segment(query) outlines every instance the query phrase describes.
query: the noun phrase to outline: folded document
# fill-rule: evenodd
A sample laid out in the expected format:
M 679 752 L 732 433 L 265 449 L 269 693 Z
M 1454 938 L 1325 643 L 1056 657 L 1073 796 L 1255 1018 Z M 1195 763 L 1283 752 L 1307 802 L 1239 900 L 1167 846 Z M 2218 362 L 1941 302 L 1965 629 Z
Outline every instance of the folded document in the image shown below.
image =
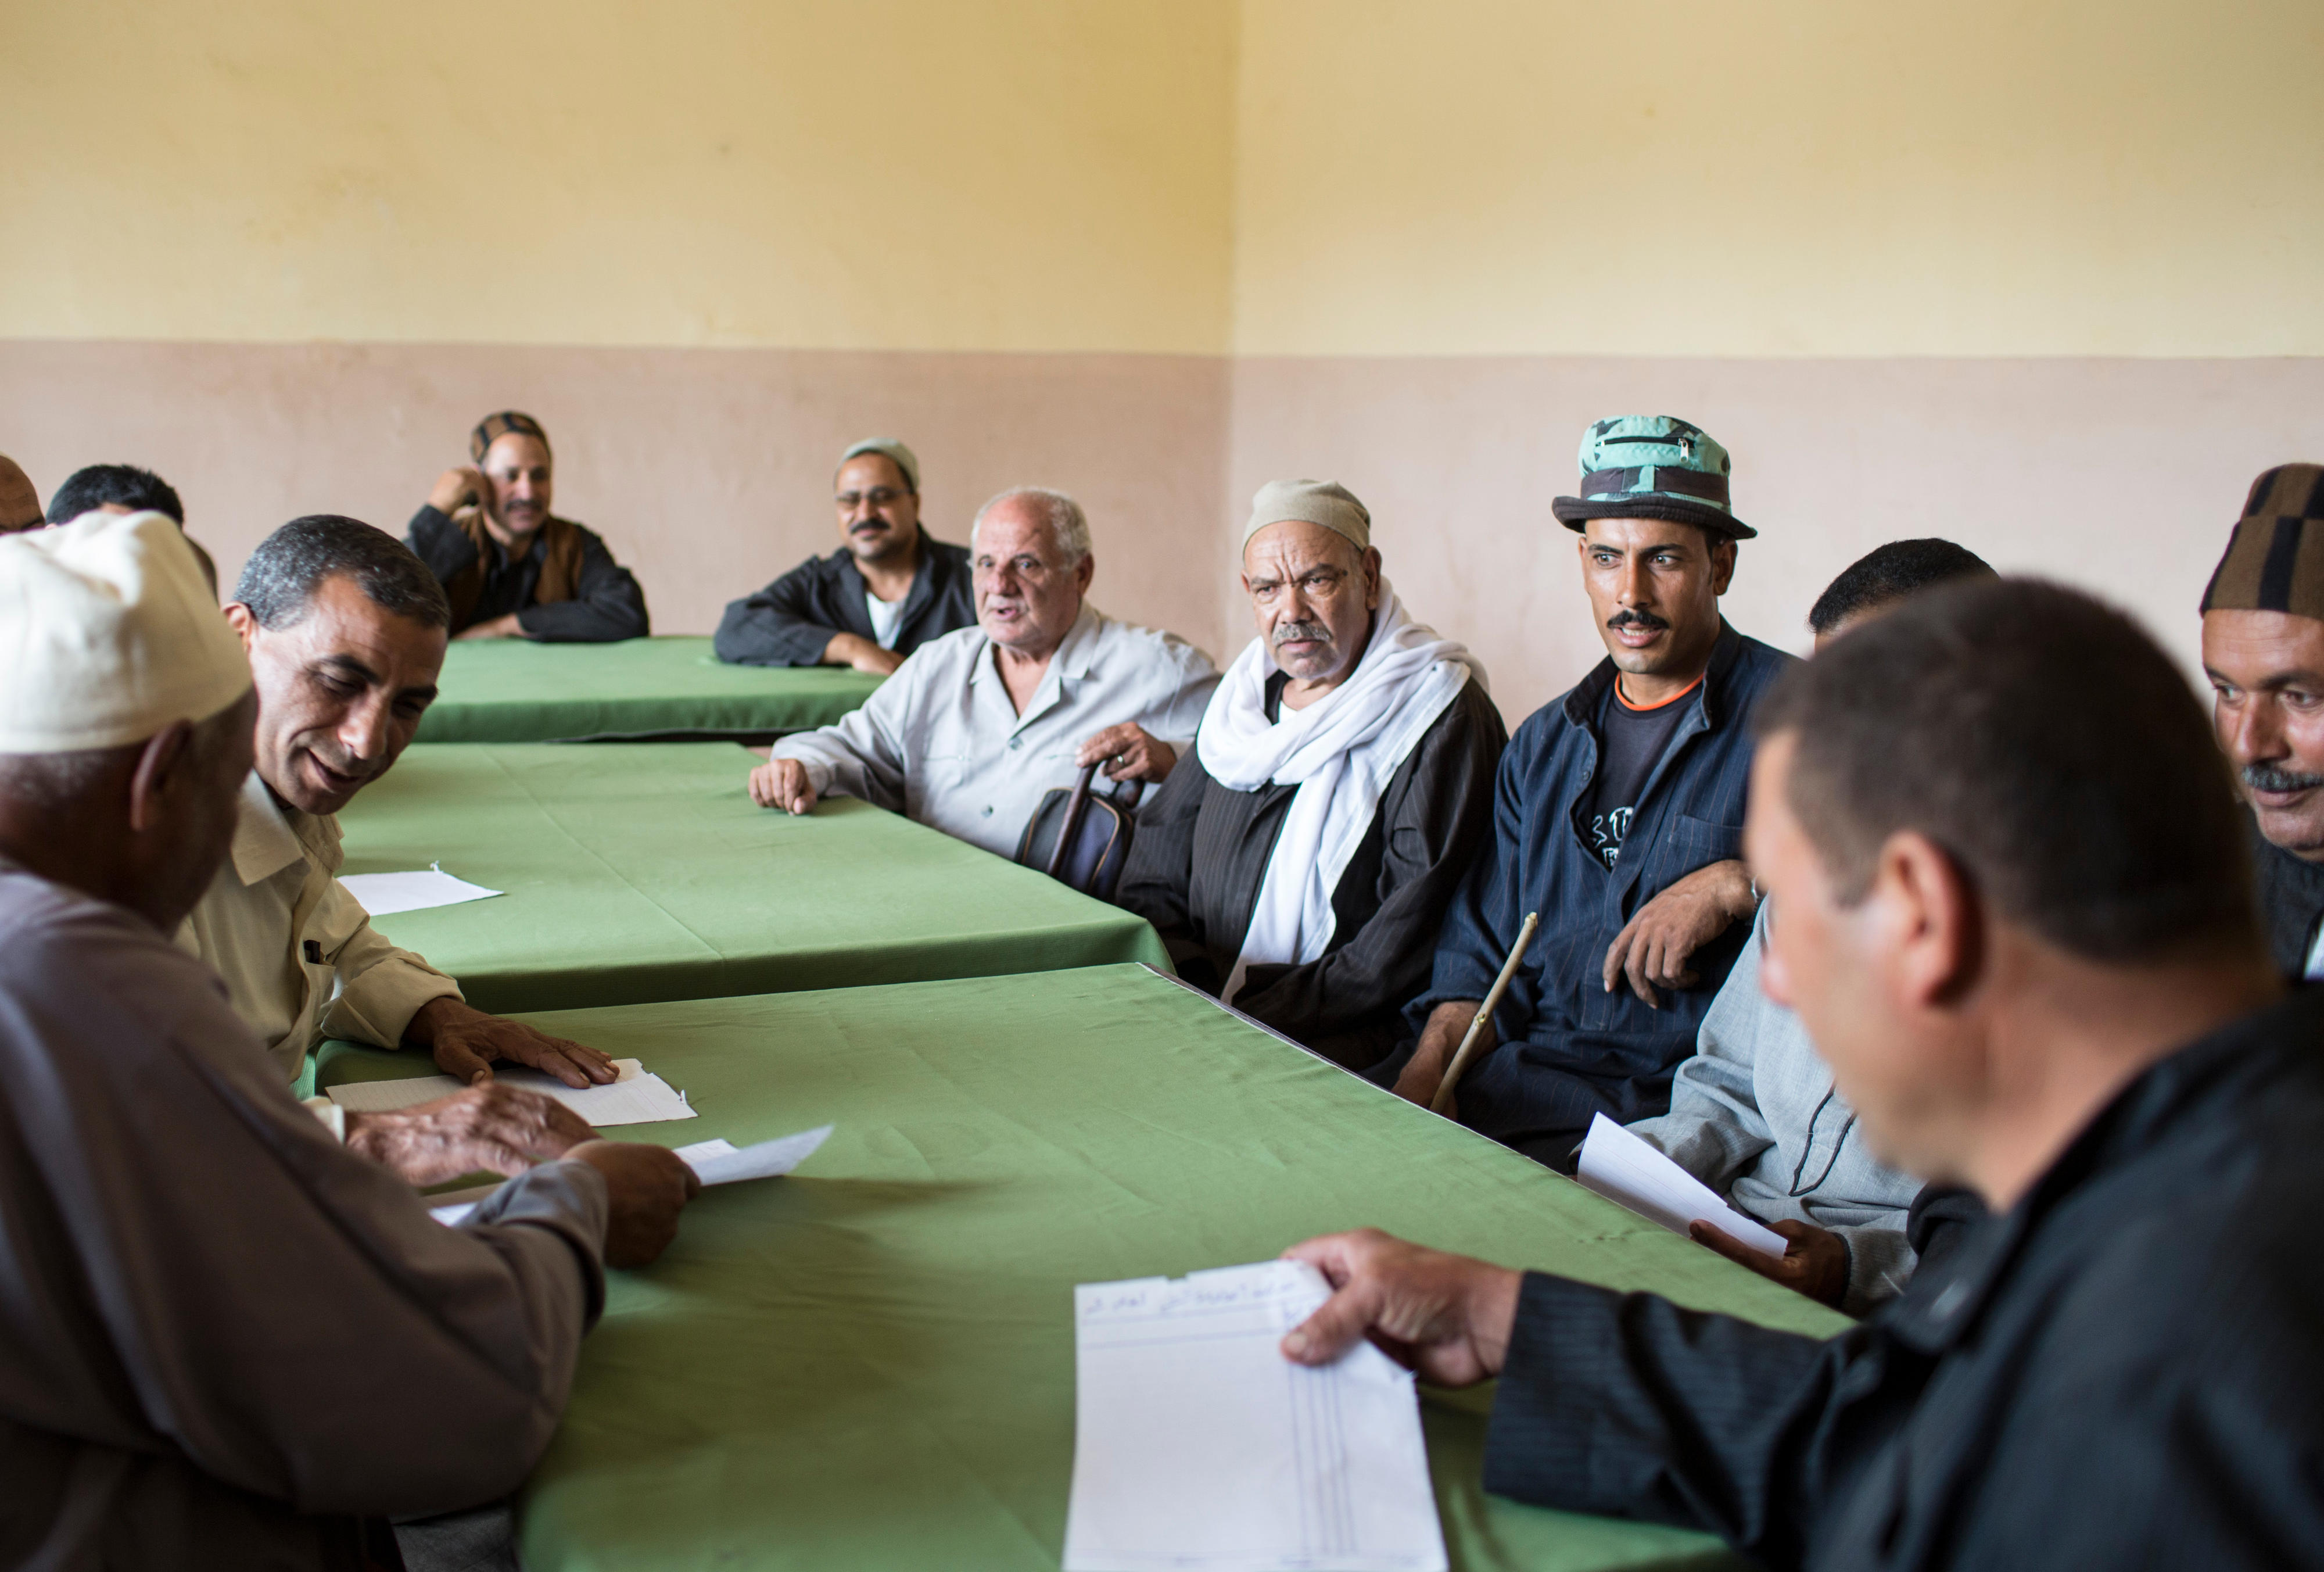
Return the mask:
M 696 1113 L 659 1076 L 642 1070 L 641 1060 L 615 1059 L 619 1078 L 613 1083 L 576 1089 L 543 1072 L 525 1067 L 496 1066 L 494 1077 L 508 1085 L 540 1093 L 566 1105 L 594 1127 L 693 1118 Z M 464 1089 L 464 1084 L 451 1076 L 436 1076 L 348 1083 L 327 1089 L 331 1102 L 351 1112 L 386 1112 L 447 1096 Z
M 788 1175 L 822 1145 L 835 1126 L 826 1125 L 740 1149 L 721 1138 L 674 1150 L 689 1165 L 705 1187 Z M 447 1226 L 458 1225 L 473 1210 L 476 1203 L 498 1186 L 485 1186 L 432 1196 L 431 1216 Z
M 1369 1343 L 1360 1343 L 1333 1365 L 1314 1369 L 1287 1362 L 1278 1342 L 1330 1295 L 1323 1277 L 1305 1263 L 1280 1261 L 1189 1274 L 1076 1287 L 1076 1445 L 1064 1558 L 1065 1572 L 1440 1572 L 1447 1564 L 1427 1468 L 1413 1376 Z
M 443 873 L 438 865 L 429 870 L 343 875 L 339 881 L 372 917 L 446 906 L 499 896 L 504 892 L 480 886 Z
M 1781 1259 L 1788 1246 L 1781 1235 L 1738 1212 L 1655 1147 L 1600 1113 L 1594 1116 L 1582 1150 L 1577 1176 L 1584 1186 L 1674 1232 L 1686 1235 L 1692 1221 L 1704 1221 L 1761 1254 Z

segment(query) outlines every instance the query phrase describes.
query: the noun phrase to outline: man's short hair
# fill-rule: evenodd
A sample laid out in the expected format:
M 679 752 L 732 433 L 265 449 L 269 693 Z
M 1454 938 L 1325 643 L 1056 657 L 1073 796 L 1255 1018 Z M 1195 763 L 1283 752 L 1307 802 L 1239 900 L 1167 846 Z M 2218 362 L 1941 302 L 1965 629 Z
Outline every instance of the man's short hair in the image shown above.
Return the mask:
M 1943 848 L 1996 911 L 2061 948 L 2089 959 L 2117 965 L 2201 948 L 2258 942 L 2240 809 L 2202 707 L 2170 658 L 2126 615 L 2074 589 L 2024 578 L 1951 585 L 1916 597 L 1788 671 L 1757 707 L 1754 731 L 1762 741 L 1783 734 L 1796 739 L 1786 799 L 1846 904 L 1868 892 L 1880 848 L 1893 833 L 1914 829 Z
M 247 558 L 234 594 L 263 627 L 278 632 L 301 620 L 317 588 L 327 578 L 342 575 L 352 578 L 370 601 L 386 611 L 430 628 L 448 628 L 451 614 L 447 595 L 430 569 L 410 550 L 389 534 L 360 521 L 338 515 L 310 515 L 293 520 L 270 534 Z
M 132 512 L 158 511 L 184 526 L 184 511 L 178 493 L 152 471 L 131 465 L 107 464 L 85 467 L 68 477 L 51 496 L 45 517 L 51 525 L 65 524 L 108 503 L 128 508 Z
M 1069 495 L 1056 490 L 1036 486 L 1015 486 L 994 495 L 980 508 L 971 527 L 971 545 L 974 544 L 977 530 L 986 516 L 1002 504 L 1018 499 L 1029 499 L 1051 533 L 1052 540 L 1066 559 L 1065 566 L 1077 566 L 1091 555 L 1092 546 L 1088 522 L 1080 504 Z
M 1881 545 L 1844 569 L 1819 596 L 1808 615 L 1812 632 L 1825 636 L 1859 614 L 1888 605 L 1940 584 L 1959 579 L 1995 578 L 1997 573 L 1981 557 L 1957 544 L 1936 537 L 1893 541 Z

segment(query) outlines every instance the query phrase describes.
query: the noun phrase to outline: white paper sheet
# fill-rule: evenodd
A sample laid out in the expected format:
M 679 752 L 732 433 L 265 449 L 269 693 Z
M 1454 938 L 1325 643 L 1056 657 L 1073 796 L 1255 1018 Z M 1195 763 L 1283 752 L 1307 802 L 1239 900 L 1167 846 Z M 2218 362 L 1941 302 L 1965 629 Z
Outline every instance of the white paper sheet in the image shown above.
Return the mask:
M 343 875 L 339 881 L 373 917 L 439 907 L 499 896 L 504 892 L 477 885 L 443 873 L 438 864 L 427 870 Z
M 1063 1567 L 1065 1572 L 1442 1572 L 1447 1563 L 1432 1491 L 1413 1377 L 1367 1343 L 1323 1370 L 1294 1365 L 1280 1354 L 1279 1339 L 1328 1297 L 1328 1285 L 1305 1263 L 1277 1261 L 1163 1279 L 1080 1285 L 1075 1291 L 1077 1372 L 1075 1451 Z
M 1757 1253 L 1779 1259 L 1788 1247 L 1782 1236 L 1734 1209 L 1663 1152 L 1601 1113 L 1595 1115 L 1581 1151 L 1578 1177 L 1586 1187 L 1674 1232 L 1686 1235 L 1690 1222 L 1700 1220 L 1711 1225 Z
M 595 1127 L 696 1117 L 696 1112 L 658 1076 L 643 1070 L 638 1059 L 617 1059 L 618 1079 L 613 1083 L 577 1090 L 540 1071 L 523 1067 L 495 1065 L 494 1077 L 509 1085 L 542 1093 L 561 1102 Z M 432 1100 L 463 1090 L 463 1084 L 450 1076 L 358 1082 L 330 1087 L 327 1094 L 337 1105 L 353 1112 L 385 1112 Z
M 787 1175 L 821 1146 L 835 1127 L 829 1124 L 738 1150 L 722 1137 L 674 1150 L 689 1165 L 706 1187 Z M 458 1225 L 497 1185 L 486 1185 L 432 1196 L 431 1216 L 447 1226 Z

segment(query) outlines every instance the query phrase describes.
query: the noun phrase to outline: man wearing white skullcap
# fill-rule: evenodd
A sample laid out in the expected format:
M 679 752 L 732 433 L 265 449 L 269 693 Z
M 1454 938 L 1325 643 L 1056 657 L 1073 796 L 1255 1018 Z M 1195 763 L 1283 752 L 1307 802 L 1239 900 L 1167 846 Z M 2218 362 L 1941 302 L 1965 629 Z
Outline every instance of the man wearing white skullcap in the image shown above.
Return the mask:
M 691 1183 L 682 1162 L 658 1147 L 593 1142 L 500 1188 L 459 1229 L 438 1226 L 409 1185 L 346 1151 L 296 1104 L 208 970 L 167 941 L 227 850 L 251 755 L 255 698 L 247 665 L 175 523 L 150 512 L 0 538 L 0 1466 L 8 1559 L 60 1567 L 355 1567 L 395 1562 L 382 1518 L 488 1501 L 521 1481 L 555 1429 L 583 1332 L 603 1302 L 603 1262 L 644 1264 L 671 1236 Z
M 1337 1062 L 1360 1070 L 1388 1056 L 1402 1034 L 1400 1012 L 1427 982 L 1440 915 L 1490 828 L 1494 770 L 1507 736 L 1479 662 L 1464 648 L 1411 618 L 1382 574 L 1367 509 L 1338 484 L 1287 479 L 1260 488 L 1244 533 L 1242 580 L 1259 630 L 1210 698 L 1194 748 L 1142 812 L 1116 902 L 1153 921 L 1183 976 Z

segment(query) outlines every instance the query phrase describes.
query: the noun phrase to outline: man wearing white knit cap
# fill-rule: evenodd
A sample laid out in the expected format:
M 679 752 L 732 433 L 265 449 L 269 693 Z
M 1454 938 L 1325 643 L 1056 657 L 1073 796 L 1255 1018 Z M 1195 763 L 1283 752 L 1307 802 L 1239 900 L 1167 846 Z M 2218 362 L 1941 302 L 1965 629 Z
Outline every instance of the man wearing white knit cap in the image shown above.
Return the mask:
M 1184 976 L 1335 1061 L 1360 1069 L 1387 1056 L 1402 1034 L 1400 1010 L 1427 982 L 1440 915 L 1490 828 L 1492 780 L 1506 734 L 1475 657 L 1409 616 L 1383 576 L 1365 506 L 1335 483 L 1286 479 L 1260 488 L 1245 531 L 1242 580 L 1259 633 L 1231 665 L 1206 709 L 1194 749 L 1144 810 L 1116 900 L 1155 923 Z
M 0 1478 L 7 1482 L 0 1534 L 12 1563 L 147 1568 L 395 1565 L 383 1518 L 470 1505 L 505 1493 L 525 1476 L 556 1428 L 583 1333 L 603 1302 L 603 1263 L 644 1264 L 668 1243 L 692 1182 L 669 1151 L 592 1141 L 500 1188 L 460 1229 L 438 1226 L 408 1184 L 344 1149 L 296 1104 L 212 973 L 167 939 L 198 898 L 233 839 L 257 706 L 248 666 L 175 522 L 148 512 L 0 538 Z

